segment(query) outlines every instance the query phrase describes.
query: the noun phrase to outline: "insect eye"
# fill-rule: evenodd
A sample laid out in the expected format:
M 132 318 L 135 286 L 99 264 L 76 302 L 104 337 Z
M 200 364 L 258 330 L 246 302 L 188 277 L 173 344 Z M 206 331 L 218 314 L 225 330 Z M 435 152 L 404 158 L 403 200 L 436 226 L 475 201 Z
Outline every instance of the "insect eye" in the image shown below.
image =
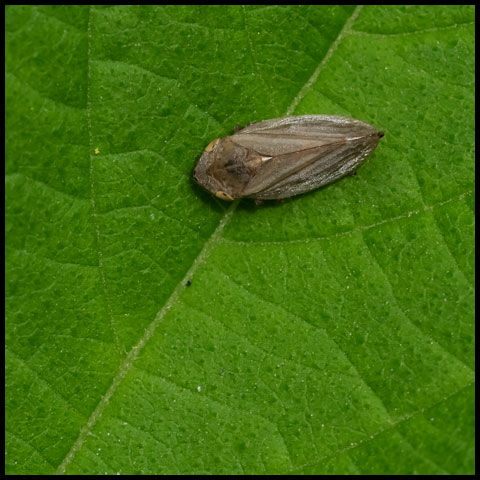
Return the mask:
M 234 199 L 232 196 L 222 191 L 218 191 L 215 195 L 217 197 L 223 200 L 228 201 L 233 201 Z
M 218 138 L 217 138 L 210 142 L 205 149 L 206 152 L 211 152 L 215 147 L 220 139 Z

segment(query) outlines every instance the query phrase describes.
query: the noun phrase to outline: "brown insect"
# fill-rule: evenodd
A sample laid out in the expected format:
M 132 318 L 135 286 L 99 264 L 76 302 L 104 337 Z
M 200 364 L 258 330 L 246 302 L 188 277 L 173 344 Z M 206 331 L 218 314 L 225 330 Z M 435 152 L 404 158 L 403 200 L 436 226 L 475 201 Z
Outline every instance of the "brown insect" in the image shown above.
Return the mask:
M 244 128 L 239 127 L 233 135 L 213 140 L 206 148 L 196 166 L 194 174 L 195 180 L 208 191 L 219 198 L 230 201 L 245 197 L 257 200 L 280 199 L 303 193 L 328 184 L 348 174 L 354 174 L 357 168 L 377 146 L 380 139 L 384 134 L 365 122 L 350 118 L 327 115 L 304 115 L 272 119 L 250 124 Z

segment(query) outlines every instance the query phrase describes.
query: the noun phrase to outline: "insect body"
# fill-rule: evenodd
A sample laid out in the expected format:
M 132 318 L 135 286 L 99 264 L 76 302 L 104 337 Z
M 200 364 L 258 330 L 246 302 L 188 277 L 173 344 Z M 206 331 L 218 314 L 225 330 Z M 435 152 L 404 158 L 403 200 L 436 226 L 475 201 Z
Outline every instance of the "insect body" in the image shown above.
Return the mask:
M 370 125 L 355 119 L 337 116 L 323 115 L 302 115 L 267 120 L 251 124 L 230 136 L 212 141 L 206 148 L 198 162 L 194 174 L 195 180 L 207 190 L 223 200 L 231 200 L 244 197 L 260 200 L 284 198 L 303 193 L 328 184 L 348 174 L 353 174 L 357 168 L 376 147 L 383 134 Z

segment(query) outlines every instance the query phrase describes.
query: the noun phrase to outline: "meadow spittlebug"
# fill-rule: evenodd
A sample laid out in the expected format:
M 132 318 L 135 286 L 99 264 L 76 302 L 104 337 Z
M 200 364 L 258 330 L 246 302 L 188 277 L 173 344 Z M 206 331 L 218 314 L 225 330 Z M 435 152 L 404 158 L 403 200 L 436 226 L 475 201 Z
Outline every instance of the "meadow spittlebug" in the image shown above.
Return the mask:
M 267 120 L 250 124 L 244 128 L 237 128 L 233 135 L 213 140 L 205 149 L 195 168 L 194 179 L 207 190 L 219 198 L 231 201 L 237 198 L 250 198 L 258 200 L 280 199 L 303 193 L 328 184 L 346 175 L 355 173 L 356 169 L 377 146 L 379 140 L 384 134 L 365 122 L 350 118 L 330 115 L 301 115 Z

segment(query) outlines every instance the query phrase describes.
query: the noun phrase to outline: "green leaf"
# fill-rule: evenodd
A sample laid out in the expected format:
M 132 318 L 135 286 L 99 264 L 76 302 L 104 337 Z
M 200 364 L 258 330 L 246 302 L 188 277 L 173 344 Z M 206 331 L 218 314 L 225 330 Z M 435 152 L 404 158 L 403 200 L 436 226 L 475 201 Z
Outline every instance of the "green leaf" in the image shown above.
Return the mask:
M 474 6 L 272 6 L 9 6 L 6 15 L 6 470 L 7 474 L 474 474 Z M 190 177 L 201 151 L 212 139 L 232 133 L 234 125 L 291 114 L 344 114 L 369 122 L 387 133 L 358 175 L 276 205 L 256 206 L 247 201 L 228 205 L 202 191 Z

